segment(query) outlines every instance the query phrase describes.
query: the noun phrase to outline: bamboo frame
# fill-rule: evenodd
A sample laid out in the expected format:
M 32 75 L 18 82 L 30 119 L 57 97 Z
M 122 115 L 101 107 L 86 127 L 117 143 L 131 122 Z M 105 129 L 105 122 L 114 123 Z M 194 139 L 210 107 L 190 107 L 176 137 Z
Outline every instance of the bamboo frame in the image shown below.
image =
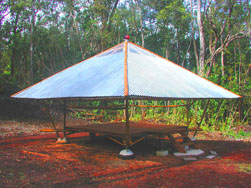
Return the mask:
M 139 107 L 143 108 L 147 107 L 158 108 L 164 108 L 167 107 L 165 108 L 170 107 L 181 107 L 185 106 L 183 107 L 188 106 L 186 104 L 184 105 L 128 105 L 131 107 Z
M 122 146 L 123 146 L 125 145 L 116 139 L 112 137 L 106 137 L 109 139 L 118 144 Z
M 125 140 L 126 144 L 125 142 L 126 149 L 128 149 L 130 145 L 131 135 L 130 137 L 129 128 L 130 130 L 129 123 L 129 110 L 128 105 L 129 107 L 129 102 L 127 97 L 125 97 L 125 107 L 126 105 L 125 112 L 125 116 L 126 120 L 125 124 L 126 132 Z
M 190 112 L 189 114 L 190 110 L 190 105 L 191 105 L 189 100 L 188 99 L 186 107 L 187 113 L 187 127 L 188 127 L 191 121 L 190 120 Z
M 49 104 L 49 106 L 47 108 L 48 115 L 54 129 L 56 130 L 57 129 L 55 123 L 54 119 L 52 117 L 50 112 L 50 107 L 52 103 Z M 59 138 L 59 133 L 58 132 L 56 132 L 56 136 L 57 136 L 57 138 Z M 52 101 L 51 101 L 52 102 Z
M 133 145 L 145 139 L 145 137 L 142 137 L 138 139 L 132 143 L 130 144 Z
M 205 116 L 206 112 L 207 109 L 210 102 L 210 100 L 209 98 L 204 108 L 203 114 L 200 121 L 197 125 L 197 129 L 194 133 L 193 137 L 195 137 L 197 133 L 200 128 L 200 126 Z
M 115 105 L 113 106 L 95 106 L 97 107 L 91 106 L 77 106 L 69 107 L 68 109 L 72 110 L 76 110 L 77 112 L 77 110 L 86 109 L 101 109 L 116 110 L 122 110 L 126 108 L 124 105 Z
M 67 130 L 59 129 L 41 129 L 40 132 L 57 132 L 55 133 L 60 132 L 69 132 Z
M 66 100 L 64 100 L 64 116 L 63 129 L 65 131 L 66 129 L 66 120 L 67 116 L 66 118 L 67 114 L 67 107 Z M 66 137 L 66 133 L 64 132 L 64 136 L 65 137 Z
M 129 93 L 128 88 L 129 90 L 128 85 L 128 70 L 127 63 L 128 65 L 127 60 L 127 54 L 128 48 L 127 50 L 128 46 L 128 40 L 125 40 L 125 45 L 124 49 L 125 49 L 124 66 L 124 96 L 128 96 Z

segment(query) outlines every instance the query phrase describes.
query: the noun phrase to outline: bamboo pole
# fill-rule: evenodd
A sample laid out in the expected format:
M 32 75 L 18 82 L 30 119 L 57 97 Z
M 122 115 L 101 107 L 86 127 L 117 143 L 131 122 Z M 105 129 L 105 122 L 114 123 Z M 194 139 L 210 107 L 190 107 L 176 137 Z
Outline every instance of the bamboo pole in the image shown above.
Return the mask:
M 224 103 L 224 99 L 223 101 L 222 99 L 218 105 L 218 106 L 216 110 L 216 116 L 214 121 L 215 123 L 218 119 L 220 112 L 221 109 Z
M 130 145 L 130 139 L 129 124 L 129 107 L 128 109 L 129 103 L 127 96 L 125 99 L 125 107 L 126 105 L 125 112 L 125 116 L 126 124 L 125 122 L 126 126 L 126 139 L 125 137 L 126 144 L 125 142 L 126 146 L 126 149 L 128 149 Z
M 231 118 L 232 119 L 230 124 L 229 129 L 232 127 L 236 113 L 237 113 L 237 110 L 239 106 L 240 101 L 238 100 L 236 100 L 235 104 L 234 102 L 235 106 L 236 106 Z
M 66 137 L 66 131 L 65 133 L 66 127 L 66 121 L 67 109 L 66 104 L 67 106 L 66 101 L 66 99 L 64 99 L 64 118 L 63 127 L 64 133 L 64 137 Z
M 181 107 L 185 106 L 183 107 L 188 106 L 186 104 L 184 105 L 128 105 L 131 107 L 141 107 L 143 108 L 148 107 L 157 108 L 161 108 L 176 107 Z
M 208 105 L 209 105 L 210 99 L 208 99 L 206 104 L 204 108 L 203 114 L 199 123 L 198 124 L 197 129 L 194 133 L 193 137 L 195 137 L 198 131 L 203 120 L 205 116 Z
M 85 109 L 101 109 L 116 110 L 121 110 L 125 109 L 125 106 L 123 105 L 116 105 L 112 106 L 95 106 L 97 107 L 91 106 L 73 106 L 67 109 L 73 110 L 77 110 L 76 111 L 78 110 Z
M 125 40 L 125 45 L 124 49 L 125 49 L 124 66 L 124 96 L 128 96 L 129 92 L 128 83 L 128 67 L 127 62 L 128 64 L 127 59 L 128 44 L 128 40 Z
M 51 115 L 50 110 L 51 104 L 52 106 L 52 100 L 47 108 L 48 115 L 52 124 L 53 127 L 56 131 L 56 126 L 54 120 Z M 60 133 L 56 132 L 56 135 L 59 139 L 59 134 Z
M 190 102 L 191 101 L 187 100 L 187 106 L 186 104 L 187 114 L 187 128 L 189 126 L 190 122 L 190 112 L 189 114 L 190 110 Z

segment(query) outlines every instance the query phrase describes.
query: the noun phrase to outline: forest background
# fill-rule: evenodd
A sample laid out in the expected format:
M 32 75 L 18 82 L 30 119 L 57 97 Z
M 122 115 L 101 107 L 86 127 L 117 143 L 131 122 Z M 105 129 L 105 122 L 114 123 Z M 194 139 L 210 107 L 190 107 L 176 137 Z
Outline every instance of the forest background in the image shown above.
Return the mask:
M 230 90 L 242 96 L 240 100 L 210 100 L 202 125 L 202 129 L 210 131 L 219 131 L 235 137 L 251 136 L 250 128 L 251 94 L 251 79 L 250 75 L 251 61 L 251 2 L 247 0 L 188 0 L 184 1 L 180 0 L 0 0 L 0 96 L 8 96 L 61 70 L 96 54 L 123 41 L 123 37 L 129 33 L 131 41 L 156 53 Z M 186 108 L 131 108 L 130 110 L 130 119 L 138 120 L 162 121 L 166 123 L 187 122 Z M 197 100 L 190 108 L 190 126 L 197 126 L 207 102 L 203 100 Z M 123 118 L 123 112 L 93 110 L 92 113 L 101 114 L 105 120 Z M 132 103 L 144 105 L 156 105 L 179 104 L 183 101 L 133 101 Z M 77 116 L 82 116 L 80 112 Z

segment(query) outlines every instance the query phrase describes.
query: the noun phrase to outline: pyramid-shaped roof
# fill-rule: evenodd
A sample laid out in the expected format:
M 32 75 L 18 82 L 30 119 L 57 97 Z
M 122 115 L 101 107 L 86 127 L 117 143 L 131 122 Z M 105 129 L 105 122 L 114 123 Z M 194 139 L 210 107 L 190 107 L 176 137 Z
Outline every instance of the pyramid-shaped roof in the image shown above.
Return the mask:
M 215 98 L 239 98 L 240 96 L 235 94 L 212 82 L 199 76 L 188 70 L 166 59 L 131 42 L 125 41 L 111 48 L 92 57 L 59 72 L 11 96 L 17 98 L 45 99 L 62 98 L 95 98 L 95 99 L 111 97 L 112 98 L 123 98 L 126 96 L 130 98 L 145 99 L 154 99 L 158 98 L 169 99 L 192 99 Z

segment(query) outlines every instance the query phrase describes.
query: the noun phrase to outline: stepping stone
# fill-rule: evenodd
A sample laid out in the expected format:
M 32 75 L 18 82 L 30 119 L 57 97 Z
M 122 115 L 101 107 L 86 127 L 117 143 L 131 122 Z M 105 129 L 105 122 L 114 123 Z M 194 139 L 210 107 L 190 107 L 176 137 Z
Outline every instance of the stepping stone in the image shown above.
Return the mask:
M 194 141 L 192 142 L 196 141 L 196 138 L 195 137 L 189 137 L 191 141 Z
M 204 151 L 200 149 L 191 149 L 187 151 L 186 152 L 186 153 L 177 152 L 173 154 L 177 157 L 183 157 L 194 156 L 198 156 L 204 154 Z
M 187 157 L 183 159 L 186 161 L 196 161 L 198 159 L 194 157 Z
M 210 154 L 216 156 L 218 155 L 218 153 L 214 151 L 210 151 Z
M 168 150 L 162 150 L 160 151 L 156 151 L 156 155 L 159 156 L 167 156 L 168 154 Z
M 206 156 L 206 159 L 212 159 L 216 157 L 215 155 L 210 155 Z

